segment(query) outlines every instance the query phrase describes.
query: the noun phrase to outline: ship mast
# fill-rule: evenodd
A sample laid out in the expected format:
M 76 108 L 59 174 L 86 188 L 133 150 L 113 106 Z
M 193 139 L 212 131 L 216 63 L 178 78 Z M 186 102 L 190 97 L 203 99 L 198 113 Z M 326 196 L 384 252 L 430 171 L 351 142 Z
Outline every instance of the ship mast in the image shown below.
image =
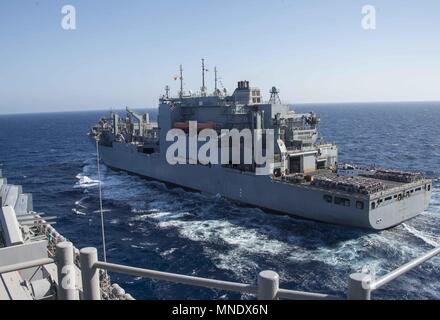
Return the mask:
M 218 80 L 217 73 L 217 69 L 215 66 L 214 70 L 215 76 L 215 91 L 214 91 L 217 96 L 218 88 Z
M 179 97 L 182 98 L 183 96 L 183 69 L 182 65 L 180 65 L 180 88 Z
M 201 92 L 202 96 L 205 96 L 206 94 L 205 77 L 205 71 L 209 71 L 206 69 L 205 68 L 205 59 L 201 59 L 202 61 L 202 85 Z

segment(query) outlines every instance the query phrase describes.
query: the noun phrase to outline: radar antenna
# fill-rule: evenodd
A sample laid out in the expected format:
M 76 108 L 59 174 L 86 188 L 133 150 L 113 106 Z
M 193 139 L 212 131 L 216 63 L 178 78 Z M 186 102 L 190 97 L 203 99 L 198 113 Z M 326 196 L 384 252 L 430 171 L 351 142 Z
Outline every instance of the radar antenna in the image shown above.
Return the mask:
M 281 101 L 279 97 L 279 91 L 275 86 L 271 88 L 270 94 L 271 94 L 269 102 L 271 104 L 281 104 Z

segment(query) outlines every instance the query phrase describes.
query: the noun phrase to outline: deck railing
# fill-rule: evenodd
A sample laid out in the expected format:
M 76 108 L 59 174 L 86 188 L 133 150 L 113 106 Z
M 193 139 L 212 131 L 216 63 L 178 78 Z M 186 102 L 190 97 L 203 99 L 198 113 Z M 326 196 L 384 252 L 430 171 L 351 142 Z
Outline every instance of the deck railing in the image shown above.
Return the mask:
M 99 287 L 99 269 L 129 275 L 157 280 L 208 288 L 242 293 L 254 295 L 261 300 L 271 300 L 280 298 L 289 299 L 338 299 L 338 297 L 330 295 L 289 290 L 279 288 L 279 277 L 277 273 L 272 271 L 264 271 L 260 273 L 257 278 L 257 285 L 225 281 L 184 275 L 121 265 L 98 261 L 97 252 L 96 248 L 85 248 L 80 251 L 80 256 L 83 286 L 83 295 L 84 299 L 93 300 L 100 300 Z
M 132 267 L 121 265 L 102 262 L 98 261 L 96 248 L 85 248 L 80 251 L 81 264 L 81 268 L 83 272 L 83 283 L 84 297 L 88 299 L 100 299 L 99 294 L 98 269 L 147 278 L 216 289 L 245 293 L 255 295 L 260 300 L 288 299 L 297 300 L 337 300 L 341 298 L 333 295 L 283 289 L 279 288 L 279 277 L 277 273 L 273 271 L 263 271 L 257 275 L 257 285 L 239 283 L 182 275 Z M 373 291 L 378 289 L 400 276 L 417 267 L 440 253 L 440 246 L 417 258 L 376 280 L 372 275 L 364 273 L 355 273 L 350 275 L 348 283 L 347 299 L 351 300 L 370 300 Z M 91 285 L 85 285 L 86 282 Z
M 356 300 L 371 300 L 371 293 L 392 281 L 398 277 L 405 274 L 415 268 L 419 266 L 425 262 L 440 254 L 440 247 L 438 247 L 417 258 L 392 271 L 385 275 L 375 280 L 372 275 L 363 273 L 355 273 L 351 275 L 349 279 L 348 298 Z
M 0 274 L 11 273 L 9 272 L 19 271 L 35 267 L 38 267 L 53 263 L 55 259 L 47 258 L 42 258 L 44 259 L 40 259 L 9 265 L 5 265 L 7 266 L 0 267 Z
M 100 271 L 107 271 L 145 278 L 182 284 L 254 295 L 260 300 L 290 299 L 295 300 L 340 300 L 337 296 L 326 294 L 290 290 L 280 288 L 279 275 L 273 271 L 262 271 L 257 275 L 257 285 L 183 275 L 104 262 L 98 260 L 97 248 L 90 248 L 80 249 L 80 262 L 82 286 L 82 293 L 81 298 L 85 300 L 101 300 Z M 75 284 L 74 259 L 74 248 L 71 242 L 61 242 L 56 245 L 56 254 L 55 259 L 48 258 L 35 260 L 2 267 L 0 267 L 0 274 L 56 263 L 58 272 L 58 278 L 57 295 L 59 300 L 74 300 L 79 299 L 78 288 Z M 347 299 L 352 300 L 371 300 L 371 293 L 422 264 L 440 253 L 440 246 L 377 279 L 372 275 L 364 273 L 354 273 L 349 276 Z M 129 294 L 125 294 L 126 300 L 133 299 Z

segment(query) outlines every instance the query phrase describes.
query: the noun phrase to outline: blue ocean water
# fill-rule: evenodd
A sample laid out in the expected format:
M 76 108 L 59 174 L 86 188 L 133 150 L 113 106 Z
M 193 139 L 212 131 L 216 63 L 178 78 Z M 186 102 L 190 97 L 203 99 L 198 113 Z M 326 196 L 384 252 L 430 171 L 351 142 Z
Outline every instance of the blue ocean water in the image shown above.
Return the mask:
M 340 161 L 379 165 L 421 171 L 434 179 L 434 193 L 429 209 L 418 217 L 390 230 L 374 233 L 359 229 L 331 225 L 283 216 L 268 215 L 258 208 L 242 207 L 221 198 L 210 197 L 176 188 L 168 189 L 164 184 L 113 171 L 102 165 L 102 174 L 108 261 L 191 275 L 254 283 L 258 272 L 267 269 L 276 270 L 280 275 L 282 288 L 332 293 L 344 297 L 349 274 L 360 270 L 366 265 L 381 275 L 440 244 L 440 103 L 406 103 L 393 104 L 300 105 L 294 108 L 299 111 L 316 111 L 322 118 L 321 130 L 326 140 L 340 145 Z M 101 249 L 99 205 L 97 187 L 97 170 L 95 148 L 86 135 L 88 129 L 106 112 L 80 112 L 76 113 L 62 113 L 0 116 L 0 162 L 6 175 L 12 183 L 22 184 L 25 191 L 34 193 L 35 210 L 58 216 L 56 228 L 79 247 L 95 246 Z M 440 299 L 440 258 L 436 258 L 374 293 L 374 299 Z M 138 299 L 218 299 L 241 298 L 236 294 L 111 274 L 112 278 Z M 157 115 L 152 109 L 152 119 Z

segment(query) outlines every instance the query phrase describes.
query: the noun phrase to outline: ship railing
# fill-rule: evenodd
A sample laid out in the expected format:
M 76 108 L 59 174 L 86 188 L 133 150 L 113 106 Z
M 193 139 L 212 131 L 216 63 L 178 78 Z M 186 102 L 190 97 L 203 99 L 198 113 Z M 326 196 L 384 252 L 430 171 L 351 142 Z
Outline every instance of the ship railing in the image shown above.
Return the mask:
M 52 258 L 52 262 L 55 262 L 56 255 L 57 249 L 58 244 L 69 241 L 66 238 L 59 234 L 55 228 L 45 220 L 43 219 L 41 215 L 35 212 L 32 212 L 39 221 L 35 226 L 34 224 L 35 230 L 34 231 L 36 236 L 41 236 L 48 240 L 48 257 Z M 116 283 L 112 283 L 108 274 L 103 269 L 100 275 L 100 279 L 101 297 L 106 300 L 126 300 L 131 299 L 130 295 L 125 293 L 121 287 Z M 80 266 L 80 250 L 73 246 L 73 263 L 79 270 Z
M 370 300 L 372 292 L 379 289 L 400 276 L 405 274 L 429 260 L 440 254 L 440 247 L 438 247 L 417 258 L 416 258 L 409 262 L 383 276 L 376 279 L 373 275 L 366 273 L 357 273 L 351 274 L 349 279 L 348 298 L 352 300 Z
M 102 293 L 100 282 L 101 276 L 100 271 L 106 271 L 146 278 L 213 289 L 215 289 L 254 295 L 261 300 L 289 299 L 294 300 L 335 300 L 340 298 L 331 295 L 290 290 L 279 288 L 279 277 L 277 273 L 272 271 L 263 271 L 258 276 L 258 285 L 225 281 L 213 279 L 176 274 L 109 263 L 98 261 L 96 248 L 84 248 L 80 252 L 82 287 L 82 299 L 87 300 L 102 300 Z M 23 270 L 35 267 L 39 267 L 53 263 L 57 264 L 58 276 L 57 296 L 58 300 L 77 300 L 80 296 L 77 291 L 78 286 L 66 285 L 70 283 L 69 280 L 64 278 L 67 275 L 72 275 L 71 268 L 75 265 L 74 256 L 74 248 L 71 242 L 59 242 L 57 246 L 56 254 L 55 258 L 44 258 L 6 266 L 0 268 L 0 274 Z M 132 300 L 131 295 L 127 294 L 118 286 L 112 286 L 113 290 L 119 291 L 119 295 L 126 297 L 122 300 Z
M 82 300 L 102 300 L 102 291 L 100 287 L 100 275 L 102 271 L 112 272 L 139 277 L 207 288 L 242 293 L 256 296 L 260 300 L 288 299 L 293 300 L 340 300 L 338 296 L 327 294 L 291 290 L 280 288 L 279 275 L 273 271 L 261 271 L 257 277 L 257 284 L 240 283 L 185 275 L 122 265 L 99 261 L 96 248 L 85 248 L 80 251 L 80 264 L 82 284 Z M 431 259 L 440 254 L 440 246 L 409 262 L 381 277 L 375 279 L 373 275 L 366 273 L 352 273 L 349 278 L 347 299 L 352 300 L 370 300 L 373 292 Z M 57 265 L 59 285 L 65 283 L 64 278 L 69 267 L 74 266 L 74 248 L 71 242 L 62 242 L 57 244 L 55 259 L 49 258 L 35 260 L 7 266 L 0 267 L 0 274 L 37 267 L 53 263 Z M 79 296 L 77 287 L 58 285 L 58 299 L 65 300 L 77 300 Z M 132 300 L 131 295 L 124 293 L 125 300 Z M 119 286 L 113 289 L 121 291 Z
M 51 264 L 55 262 L 55 260 L 51 258 L 41 258 L 43 259 L 39 259 L 13 264 L 0 267 L 0 274 L 4 274 L 12 272 L 19 271 L 36 267 L 40 267 L 46 265 Z
M 256 285 L 252 284 L 241 283 L 212 279 L 146 269 L 99 261 L 96 248 L 85 248 L 80 250 L 81 272 L 82 276 L 83 298 L 86 300 L 101 300 L 99 285 L 99 270 L 104 270 L 117 273 L 139 277 L 201 287 L 228 291 L 254 295 L 260 300 L 290 299 L 297 300 L 336 300 L 340 298 L 326 294 L 288 290 L 279 288 L 279 275 L 273 271 L 263 271 L 258 274 Z

